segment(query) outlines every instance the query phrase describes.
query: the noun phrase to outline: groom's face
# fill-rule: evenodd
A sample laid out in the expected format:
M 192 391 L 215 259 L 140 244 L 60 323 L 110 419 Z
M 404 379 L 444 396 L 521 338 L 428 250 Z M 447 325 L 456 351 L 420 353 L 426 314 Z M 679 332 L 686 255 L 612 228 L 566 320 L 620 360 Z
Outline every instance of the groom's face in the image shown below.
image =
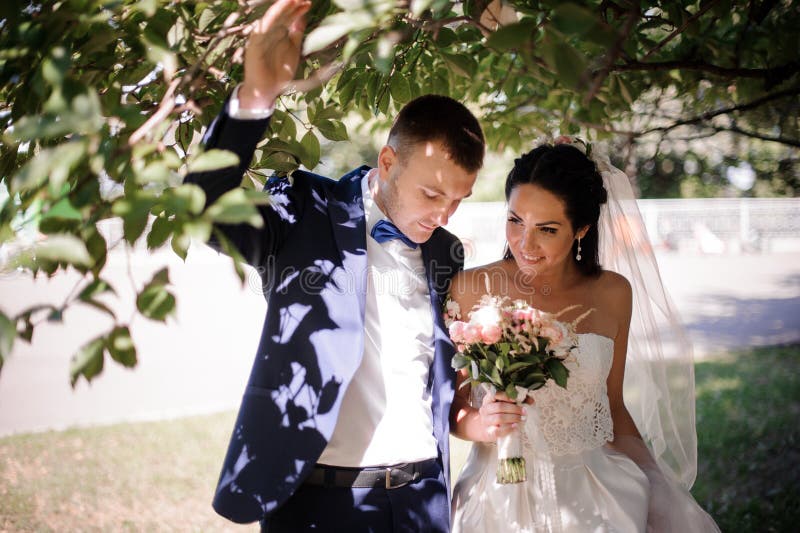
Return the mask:
M 383 146 L 379 156 L 379 182 L 375 200 L 390 220 L 413 241 L 419 243 L 426 242 L 437 227 L 445 225 L 462 200 L 470 195 L 478 172 L 470 172 L 457 165 L 439 142 L 421 142 L 405 149 L 408 153 L 400 154 L 391 146 Z

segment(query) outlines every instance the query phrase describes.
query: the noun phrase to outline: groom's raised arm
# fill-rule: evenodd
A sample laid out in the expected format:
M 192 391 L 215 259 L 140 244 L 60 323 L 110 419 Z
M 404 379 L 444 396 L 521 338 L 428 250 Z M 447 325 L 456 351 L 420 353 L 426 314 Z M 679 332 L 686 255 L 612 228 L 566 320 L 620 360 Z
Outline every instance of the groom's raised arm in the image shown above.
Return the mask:
M 206 195 L 206 208 L 225 193 L 238 187 L 247 168 L 252 160 L 257 145 L 264 136 L 275 101 L 293 78 L 298 65 L 305 23 L 304 15 L 310 7 L 310 2 L 301 0 L 277 0 L 251 28 L 245 50 L 245 80 L 225 103 L 222 110 L 209 127 L 202 142 L 207 149 L 216 148 L 234 152 L 239 158 L 239 166 L 188 174 L 183 182 L 200 185 Z M 293 217 L 280 216 L 272 209 L 267 207 L 260 210 L 265 223 L 264 229 L 258 229 L 246 224 L 231 225 L 221 224 L 216 226 L 231 242 L 248 262 L 255 265 L 262 263 L 270 252 L 278 248 L 281 237 L 288 231 L 287 225 Z M 284 185 L 271 180 L 266 189 L 278 186 L 285 197 L 287 192 Z M 292 206 L 282 205 L 283 214 Z M 211 245 L 217 245 L 216 239 L 212 238 Z

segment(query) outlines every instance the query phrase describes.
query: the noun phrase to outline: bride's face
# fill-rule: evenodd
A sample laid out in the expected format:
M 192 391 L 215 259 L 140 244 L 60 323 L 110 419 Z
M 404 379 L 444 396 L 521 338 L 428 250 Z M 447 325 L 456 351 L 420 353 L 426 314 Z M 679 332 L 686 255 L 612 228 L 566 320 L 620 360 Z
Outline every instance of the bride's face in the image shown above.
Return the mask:
M 562 267 L 565 261 L 573 261 L 572 248 L 574 240 L 585 233 L 585 228 L 576 234 L 567 216 L 564 202 L 558 197 L 545 189 L 533 184 L 523 184 L 515 187 L 509 196 L 506 229 L 506 239 L 518 266 L 526 275 L 534 276 L 552 271 L 558 267 Z

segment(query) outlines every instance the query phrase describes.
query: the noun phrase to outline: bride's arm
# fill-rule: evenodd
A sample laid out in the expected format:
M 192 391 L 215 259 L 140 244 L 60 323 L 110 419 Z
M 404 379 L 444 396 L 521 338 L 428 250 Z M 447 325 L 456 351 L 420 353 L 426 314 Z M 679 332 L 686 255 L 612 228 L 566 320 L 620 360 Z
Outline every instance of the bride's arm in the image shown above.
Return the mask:
M 471 405 L 471 385 L 460 386 L 467 378 L 466 370 L 462 370 L 457 374 L 455 395 L 450 412 L 450 433 L 464 440 L 483 442 L 494 442 L 499 437 L 507 434 L 514 430 L 524 418 L 525 410 L 511 401 L 502 393 L 493 397 L 488 394 L 484 397 L 481 407 L 477 409 Z M 459 306 L 464 321 L 468 320 L 468 313 L 479 300 L 482 293 L 476 280 L 480 275 L 474 271 L 465 271 L 458 274 L 451 284 L 451 297 Z
M 670 494 L 669 485 L 657 463 L 651 454 L 623 401 L 623 383 L 632 308 L 632 292 L 629 282 L 621 275 L 610 294 L 612 300 L 610 308 L 618 310 L 619 314 L 617 317 L 619 326 L 614 345 L 614 358 L 607 382 L 608 394 L 614 430 L 614 440 L 609 444 L 612 448 L 628 456 L 645 474 L 650 485 L 650 497 L 648 511 L 648 531 L 661 531 L 670 530 L 664 525 L 669 523 L 669 510 Z
M 604 308 L 614 311 L 617 324 L 617 333 L 614 339 L 614 352 L 612 366 L 607 379 L 607 390 L 613 426 L 614 438 L 613 447 L 619 437 L 632 436 L 641 439 L 641 436 L 631 416 L 624 403 L 623 394 L 623 386 L 632 308 L 632 290 L 629 282 L 621 275 L 608 273 L 609 278 L 608 287 L 606 291 Z

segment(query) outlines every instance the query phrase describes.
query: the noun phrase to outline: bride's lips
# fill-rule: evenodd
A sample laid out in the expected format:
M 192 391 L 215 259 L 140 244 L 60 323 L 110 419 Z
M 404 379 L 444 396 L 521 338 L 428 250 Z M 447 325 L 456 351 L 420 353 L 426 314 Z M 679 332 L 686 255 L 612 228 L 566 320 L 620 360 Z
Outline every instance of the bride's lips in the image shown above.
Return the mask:
M 530 265 L 534 265 L 539 264 L 545 260 L 544 256 L 531 255 L 525 254 L 520 255 L 521 262 Z

